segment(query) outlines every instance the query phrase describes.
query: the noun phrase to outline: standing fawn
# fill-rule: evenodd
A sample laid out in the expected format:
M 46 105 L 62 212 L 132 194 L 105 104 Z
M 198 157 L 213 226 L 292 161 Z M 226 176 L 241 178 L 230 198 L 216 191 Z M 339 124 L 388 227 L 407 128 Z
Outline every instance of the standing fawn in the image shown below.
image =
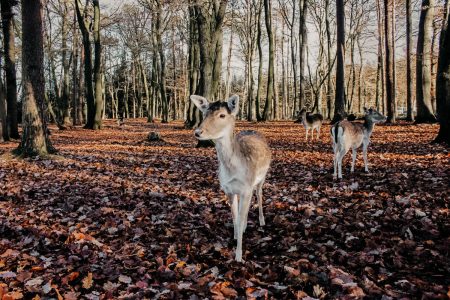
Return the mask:
M 370 140 L 370 137 L 373 131 L 375 124 L 387 121 L 386 117 L 377 111 L 371 108 L 369 109 L 364 108 L 365 114 L 365 122 L 362 124 L 345 120 L 337 122 L 331 129 L 331 133 L 334 155 L 334 172 L 333 177 L 342 178 L 342 160 L 346 153 L 352 148 L 352 159 L 351 172 L 353 172 L 356 159 L 356 151 L 362 144 L 363 148 L 363 154 L 365 169 L 368 173 L 367 155 L 367 151 Z
M 265 138 L 259 133 L 252 131 L 243 131 L 234 135 L 235 119 L 239 109 L 239 97 L 235 95 L 229 98 L 227 102 L 218 102 L 209 103 L 204 97 L 193 95 L 189 99 L 202 111 L 204 119 L 200 125 L 195 131 L 195 137 L 200 140 L 214 140 L 219 163 L 219 179 L 221 187 L 231 203 L 234 229 L 234 238 L 238 240 L 235 255 L 236 262 L 242 261 L 242 244 L 243 234 L 247 225 L 247 219 L 253 191 L 256 190 L 259 208 L 259 221 L 261 226 L 265 225 L 262 204 L 262 187 L 271 162 L 271 153 Z
M 309 128 L 310 130 L 311 128 L 312 140 L 314 136 L 314 128 L 317 132 L 317 139 L 319 139 L 320 133 L 320 128 L 322 124 L 323 120 L 323 116 L 320 114 L 310 114 L 312 113 L 305 111 L 307 110 L 303 108 L 299 113 L 299 116 L 301 120 L 301 122 L 304 126 L 306 130 L 306 142 L 308 139 Z

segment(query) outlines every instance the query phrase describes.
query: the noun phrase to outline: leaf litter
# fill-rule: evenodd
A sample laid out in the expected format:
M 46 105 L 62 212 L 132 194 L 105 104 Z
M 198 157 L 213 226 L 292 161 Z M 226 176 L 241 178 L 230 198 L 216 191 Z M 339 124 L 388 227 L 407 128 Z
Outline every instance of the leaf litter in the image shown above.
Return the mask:
M 319 141 L 304 143 L 304 128 L 290 122 L 238 123 L 238 129 L 254 129 L 265 133 L 273 152 L 272 166 L 264 187 L 266 227 L 260 228 L 255 207 L 250 210 L 248 228 L 244 236 L 244 263 L 235 263 L 231 211 L 217 179 L 217 161 L 214 149 L 198 149 L 191 130 L 182 129 L 183 123 L 149 125 L 140 119 L 126 122 L 125 130 L 108 120 L 104 130 L 97 132 L 79 129 L 59 131 L 52 127 L 52 140 L 60 152 L 58 157 L 19 160 L 3 155 L 0 159 L 0 299 L 38 299 L 49 297 L 60 299 L 139 299 L 143 298 L 160 299 L 244 298 L 253 299 L 310 299 L 415 298 L 446 299 L 450 292 L 449 150 L 429 143 L 439 128 L 435 125 L 414 126 L 406 124 L 376 127 L 369 150 L 370 173 L 364 173 L 360 152 L 354 174 L 349 174 L 350 154 L 345 159 L 344 180 L 333 181 L 331 144 L 326 125 Z M 151 142 L 146 140 L 148 131 L 157 129 L 165 141 Z M 0 143 L 0 154 L 10 152 L 17 143 Z

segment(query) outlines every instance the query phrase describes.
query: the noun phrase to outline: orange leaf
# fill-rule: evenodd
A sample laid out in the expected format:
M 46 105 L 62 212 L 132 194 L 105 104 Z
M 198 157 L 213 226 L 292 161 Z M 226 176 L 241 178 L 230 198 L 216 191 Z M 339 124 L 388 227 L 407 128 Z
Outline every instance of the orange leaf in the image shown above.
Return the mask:
M 92 287 L 93 283 L 92 273 L 90 271 L 87 276 L 82 280 L 82 284 L 83 288 L 88 289 L 90 289 Z
M 71 272 L 68 276 L 69 281 L 72 281 L 78 278 L 80 274 L 78 273 L 80 272 Z

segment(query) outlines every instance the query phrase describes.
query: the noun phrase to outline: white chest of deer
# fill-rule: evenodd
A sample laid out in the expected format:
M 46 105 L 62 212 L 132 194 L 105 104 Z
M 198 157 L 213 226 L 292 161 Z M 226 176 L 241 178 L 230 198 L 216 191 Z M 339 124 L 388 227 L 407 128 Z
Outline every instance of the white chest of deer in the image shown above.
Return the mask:
M 238 96 L 233 96 L 226 102 L 219 102 L 209 103 L 205 98 L 193 95 L 190 100 L 203 112 L 204 119 L 200 126 L 195 130 L 195 136 L 201 140 L 211 140 L 215 142 L 219 165 L 219 179 L 221 187 L 231 203 L 234 229 L 234 236 L 237 240 L 236 257 L 237 262 L 242 260 L 242 239 L 247 223 L 247 218 L 253 191 L 256 190 L 259 208 L 259 218 L 261 226 L 265 224 L 262 207 L 262 188 L 271 160 L 270 150 L 263 136 L 254 131 L 244 131 L 234 135 L 235 117 L 238 111 L 239 100 Z

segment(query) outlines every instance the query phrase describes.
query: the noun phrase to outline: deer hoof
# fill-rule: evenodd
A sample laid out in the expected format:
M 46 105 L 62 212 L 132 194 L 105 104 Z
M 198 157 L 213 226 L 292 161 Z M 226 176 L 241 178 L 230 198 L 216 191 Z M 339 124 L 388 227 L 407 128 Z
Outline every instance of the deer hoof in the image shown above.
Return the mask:
M 242 250 L 236 250 L 236 254 L 235 259 L 237 262 L 242 262 Z

